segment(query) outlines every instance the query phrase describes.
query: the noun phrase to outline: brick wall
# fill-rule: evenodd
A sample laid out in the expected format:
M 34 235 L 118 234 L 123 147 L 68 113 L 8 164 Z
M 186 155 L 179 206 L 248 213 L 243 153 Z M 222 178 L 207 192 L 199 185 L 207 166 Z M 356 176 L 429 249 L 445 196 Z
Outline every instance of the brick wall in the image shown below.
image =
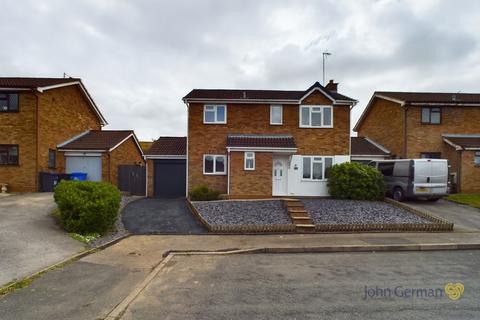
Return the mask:
M 461 172 L 461 182 L 460 191 L 463 193 L 480 193 L 480 167 L 474 165 L 474 151 L 462 151 L 462 158 L 461 156 L 462 161 Z
M 441 152 L 443 148 L 442 134 L 448 133 L 451 134 L 476 134 L 480 133 L 480 107 L 442 107 L 442 120 L 440 125 L 421 124 L 421 107 L 409 107 L 407 118 L 407 157 L 412 158 L 418 158 L 422 152 Z
M 49 149 L 55 149 L 58 144 L 67 140 L 87 130 L 97 130 L 101 129 L 100 121 L 83 95 L 79 86 L 68 86 L 46 91 L 46 92 L 37 95 L 39 96 L 39 154 L 38 161 L 39 171 L 58 172 L 64 171 L 65 163 L 59 152 L 56 159 L 62 158 L 57 164 L 57 170 L 52 170 L 48 168 L 48 155 Z
M 135 141 L 132 137 L 115 149 L 110 153 L 110 157 L 109 164 L 107 164 L 110 171 L 108 175 L 108 181 L 112 183 L 113 185 L 118 186 L 118 165 L 126 165 L 145 164 L 140 152 L 136 145 Z
M 5 113 L 0 113 L 0 144 L 19 144 L 19 165 L 0 165 L 0 183 L 9 183 L 9 190 L 13 192 L 30 192 L 36 190 L 36 183 L 37 179 L 36 174 L 36 107 L 37 101 L 34 93 L 19 93 L 19 112 Z
M 270 104 L 227 104 L 227 124 L 203 125 L 203 104 L 190 104 L 188 112 L 188 140 L 189 191 L 198 184 L 205 184 L 222 192 L 227 193 L 227 176 L 203 175 L 203 154 L 226 154 L 226 140 L 227 134 L 239 133 L 248 134 L 292 134 L 295 138 L 299 154 L 312 155 L 349 155 L 350 120 L 350 111 L 349 106 L 335 106 L 333 112 L 333 120 L 334 128 L 299 128 L 299 105 L 283 105 L 283 125 L 279 126 L 270 125 Z M 330 104 L 332 102 L 316 91 L 305 99 L 303 104 Z M 271 176 L 270 178 L 269 189 L 271 186 Z
M 230 161 L 231 165 L 230 184 L 230 195 L 233 197 L 247 197 L 251 196 L 262 197 L 272 197 L 272 153 L 263 153 L 259 152 L 255 153 L 255 170 L 252 171 L 244 170 L 244 152 L 231 152 Z
M 359 136 L 368 137 L 388 148 L 393 155 L 403 156 L 404 152 L 404 130 L 403 121 L 404 115 L 401 106 L 397 103 L 381 99 L 375 99 L 370 108 L 366 117 L 357 130 Z
M 152 160 L 147 160 L 147 193 L 148 197 L 153 197 L 154 195 L 154 161 Z

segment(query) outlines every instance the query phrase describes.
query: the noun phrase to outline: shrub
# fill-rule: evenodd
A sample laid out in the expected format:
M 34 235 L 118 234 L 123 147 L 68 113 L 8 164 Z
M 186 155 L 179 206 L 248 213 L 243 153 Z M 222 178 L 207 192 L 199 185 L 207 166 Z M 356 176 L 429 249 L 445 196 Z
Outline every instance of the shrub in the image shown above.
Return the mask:
M 111 229 L 117 218 L 121 198 L 120 193 L 116 187 L 111 184 L 102 182 L 76 181 L 61 181 L 55 189 L 54 198 L 58 206 L 60 222 L 67 231 L 77 233 L 84 235 L 88 234 L 97 233 L 103 234 L 107 231 Z
M 332 197 L 340 199 L 369 200 L 379 200 L 383 199 L 385 190 L 384 177 L 376 168 L 358 163 L 344 163 L 335 165 L 331 168 L 328 183 L 329 192 Z
M 194 187 L 190 193 L 189 192 L 190 198 L 191 200 L 196 201 L 203 201 L 218 200 L 219 198 L 220 192 L 216 191 L 217 190 L 210 189 L 205 185 L 200 185 L 195 187 Z

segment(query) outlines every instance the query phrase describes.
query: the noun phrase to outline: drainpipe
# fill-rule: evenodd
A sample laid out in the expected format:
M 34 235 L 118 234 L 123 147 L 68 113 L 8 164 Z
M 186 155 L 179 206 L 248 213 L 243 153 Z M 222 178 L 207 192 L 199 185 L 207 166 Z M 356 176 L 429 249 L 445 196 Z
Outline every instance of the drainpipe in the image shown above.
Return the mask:
M 407 158 L 407 122 L 408 106 L 407 106 L 403 104 L 401 105 L 404 107 L 403 122 L 404 129 L 403 136 L 404 134 L 403 145 L 403 158 Z
M 227 147 L 227 195 L 230 195 L 230 148 Z
M 35 191 L 39 191 L 40 190 L 39 185 L 39 136 L 39 127 L 40 123 L 39 118 L 39 98 L 37 93 L 33 92 L 34 95 L 36 99 L 36 116 L 35 114 L 36 120 L 36 147 L 35 168 Z
M 145 192 L 145 196 L 148 197 L 148 172 L 149 174 L 148 167 L 148 161 L 146 156 L 144 156 L 145 164 L 145 175 L 146 173 L 145 182 L 145 186 L 146 190 Z
M 457 193 L 461 193 L 461 189 L 462 171 L 462 150 L 459 150 L 458 152 L 458 156 L 457 163 L 458 161 L 457 178 Z

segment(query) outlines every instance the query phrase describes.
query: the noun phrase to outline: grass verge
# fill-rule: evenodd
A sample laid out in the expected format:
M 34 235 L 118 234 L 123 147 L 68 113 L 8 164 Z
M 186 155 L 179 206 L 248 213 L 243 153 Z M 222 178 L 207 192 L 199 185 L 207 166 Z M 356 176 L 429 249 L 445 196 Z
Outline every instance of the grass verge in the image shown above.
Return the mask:
M 454 202 L 471 206 L 480 209 L 480 194 L 452 194 L 447 197 L 447 200 Z

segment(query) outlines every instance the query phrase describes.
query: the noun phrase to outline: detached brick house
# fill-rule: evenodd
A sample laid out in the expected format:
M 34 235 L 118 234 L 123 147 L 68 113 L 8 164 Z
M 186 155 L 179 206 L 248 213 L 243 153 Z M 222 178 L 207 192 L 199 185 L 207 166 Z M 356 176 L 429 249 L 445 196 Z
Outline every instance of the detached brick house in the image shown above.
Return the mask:
M 387 92 L 375 92 L 364 111 L 354 129 L 360 137 L 365 137 L 386 148 L 394 158 L 444 158 L 449 160 L 451 167 L 451 179 L 459 192 L 480 192 L 480 94 L 454 93 Z
M 75 150 L 76 154 L 65 155 L 57 150 L 58 145 L 67 145 L 88 132 L 90 137 L 95 132 L 100 132 L 100 135 L 108 134 L 100 130 L 107 122 L 80 79 L 76 78 L 0 78 L 0 145 L 0 183 L 8 184 L 9 191 L 16 192 L 30 192 L 39 191 L 39 172 L 60 173 L 65 172 L 74 156 L 78 155 L 78 159 L 85 158 L 81 153 L 90 150 Z M 101 174 L 106 180 L 115 183 L 116 168 L 112 161 L 109 169 L 109 174 Z M 140 150 L 131 158 L 127 155 L 123 156 L 121 163 L 135 163 L 139 157 L 142 162 L 142 154 Z M 107 170 L 106 164 L 101 170 Z M 123 143 L 118 149 L 124 148 Z
M 254 90 L 194 89 L 182 99 L 188 107 L 188 142 L 187 153 L 188 191 L 199 185 L 205 185 L 218 190 L 232 198 L 250 197 L 255 198 L 290 195 L 295 196 L 328 196 L 327 183 L 329 168 L 334 164 L 350 161 L 350 108 L 356 104 L 355 100 L 337 92 L 337 84 L 331 81 L 325 88 L 317 82 L 306 90 L 298 91 Z

